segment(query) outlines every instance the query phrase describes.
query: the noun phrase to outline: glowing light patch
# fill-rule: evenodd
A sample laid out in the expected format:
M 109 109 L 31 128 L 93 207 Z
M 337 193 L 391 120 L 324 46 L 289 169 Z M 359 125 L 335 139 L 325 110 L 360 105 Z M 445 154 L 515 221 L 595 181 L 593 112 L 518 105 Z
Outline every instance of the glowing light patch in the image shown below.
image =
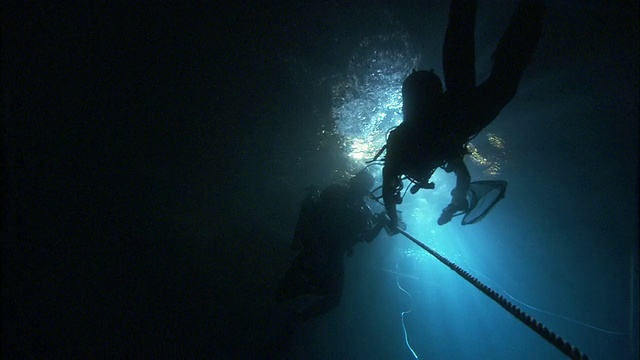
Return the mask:
M 375 155 L 385 144 L 388 131 L 402 122 L 402 102 L 401 87 L 404 80 L 418 64 L 419 57 L 410 49 L 407 36 L 404 32 L 390 35 L 363 39 L 348 66 L 347 75 L 335 77 L 332 89 L 332 117 L 334 121 L 334 127 L 321 129 L 326 141 L 336 140 L 351 162 L 350 169 L 360 169 L 364 161 L 372 160 Z M 454 226 L 438 226 L 437 221 L 442 211 L 451 200 L 451 191 L 455 185 L 455 175 L 437 169 L 431 179 L 437 186 L 432 190 L 421 190 L 413 195 L 406 193 L 402 204 L 398 208 L 407 226 L 408 231 L 420 239 L 437 246 L 438 250 L 454 259 L 460 256 L 461 252 L 457 246 L 458 228 Z M 500 153 L 504 153 L 504 141 L 493 133 L 490 140 L 482 142 L 481 151 L 470 143 L 469 148 L 473 162 L 495 174 L 500 171 L 499 156 L 485 155 L 485 148 L 495 149 Z M 419 263 L 424 270 L 429 255 L 409 242 L 398 242 L 399 249 L 398 262 Z M 381 168 L 371 167 L 375 177 L 380 178 Z M 411 184 L 405 180 L 404 188 L 408 189 Z M 432 261 L 432 266 L 438 266 Z
M 335 124 L 335 133 L 342 138 L 342 146 L 348 157 L 354 161 L 360 162 L 372 159 L 378 150 L 385 145 L 387 131 L 402 121 L 402 108 L 401 85 L 405 77 L 417 66 L 418 58 L 409 48 L 408 37 L 406 33 L 397 32 L 390 35 L 362 39 L 359 49 L 353 55 L 349 65 L 348 76 L 338 78 L 332 89 L 332 114 Z
M 478 150 L 472 143 L 468 144 L 468 149 L 470 153 L 470 156 L 473 162 L 479 165 L 484 166 L 488 165 L 488 160 L 482 156 Z
M 366 141 L 358 138 L 354 138 L 351 145 L 351 149 L 349 153 L 349 156 L 357 160 L 365 160 L 368 155 L 370 155 L 371 151 L 376 151 L 371 148 L 369 143 Z
M 489 132 L 486 136 L 488 144 L 488 146 L 483 146 L 482 153 L 472 142 L 467 145 L 472 162 L 477 165 L 484 168 L 483 173 L 490 176 L 496 176 L 500 175 L 501 168 L 505 158 L 506 158 L 505 141 L 497 135 Z
M 490 133 L 487 136 L 489 141 L 491 145 L 497 149 L 504 149 L 505 146 L 504 141 L 503 139 L 494 134 Z
M 500 174 L 500 164 L 496 163 L 494 163 L 490 165 L 488 169 L 485 170 L 485 173 L 488 173 L 489 175 L 496 176 Z

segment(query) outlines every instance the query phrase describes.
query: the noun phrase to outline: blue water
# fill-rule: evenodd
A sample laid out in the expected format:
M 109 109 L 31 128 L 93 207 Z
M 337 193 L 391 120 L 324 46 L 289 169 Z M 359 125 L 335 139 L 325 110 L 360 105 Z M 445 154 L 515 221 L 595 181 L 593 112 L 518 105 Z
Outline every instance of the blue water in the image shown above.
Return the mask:
M 543 215 L 533 216 L 534 208 L 523 209 L 517 193 L 509 188 L 507 196 L 481 223 L 463 227 L 455 221 L 443 227 L 438 227 L 434 216 L 411 216 L 430 204 L 424 201 L 430 194 L 404 202 L 403 206 L 409 232 L 495 290 L 524 311 L 592 358 L 633 358 L 637 336 L 637 298 L 632 298 L 632 254 L 629 248 L 593 238 L 586 229 L 570 228 L 571 216 L 546 220 Z M 401 235 L 390 237 L 383 234 L 370 245 L 359 246 L 353 259 L 347 259 L 347 278 L 342 305 L 335 311 L 303 327 L 293 351 L 297 357 L 328 358 L 330 354 L 346 358 L 413 358 L 411 349 L 422 359 L 514 358 L 535 359 L 565 358 L 560 352 L 451 270 Z M 401 312 L 409 311 L 404 317 L 408 343 L 404 342 Z M 433 200 L 433 207 L 440 209 L 447 203 Z M 601 236 L 610 238 L 615 235 L 599 232 Z
M 466 158 L 473 180 L 500 179 L 509 181 L 506 198 L 480 223 L 462 227 L 459 217 L 441 228 L 435 221 L 450 199 L 448 192 L 455 186 L 455 177 L 440 170 L 433 175 L 437 189 L 407 196 L 399 207 L 408 226 L 407 231 L 490 287 L 593 359 L 633 359 L 638 355 L 638 298 L 637 99 L 637 55 L 616 46 L 621 40 L 601 39 L 586 22 L 598 18 L 594 6 L 551 5 L 542 41 L 516 97 L 472 143 L 486 162 Z M 355 257 L 347 260 L 347 277 L 342 305 L 336 310 L 300 328 L 290 353 L 296 358 L 419 359 L 562 359 L 565 355 L 443 264 L 401 235 L 390 237 L 383 233 L 370 245 L 358 246 Z M 401 120 L 397 100 L 401 74 L 414 67 L 439 69 L 438 54 L 412 50 L 412 44 L 395 31 L 368 38 L 357 50 L 340 80 L 359 91 L 332 98 L 337 132 L 345 138 L 345 160 L 357 168 L 383 145 L 380 134 Z M 479 20 L 478 78 L 488 72 L 490 40 L 482 35 L 487 19 Z M 608 29 L 618 7 L 599 9 Z M 353 139 L 368 139 L 368 149 L 349 145 Z M 371 203 L 374 210 L 381 211 L 379 204 Z M 501 139 L 499 146 L 490 139 Z M 627 80 L 616 77 L 626 73 Z
M 258 359 L 280 346 L 277 359 L 561 359 L 564 355 L 461 277 L 401 235 L 381 235 L 370 244 L 356 245 L 353 258 L 345 258 L 346 276 L 341 305 L 323 316 L 298 325 L 273 301 L 273 293 L 295 255 L 289 247 L 305 187 L 343 182 L 380 148 L 387 130 L 401 121 L 400 85 L 413 68 L 430 69 L 442 76 L 441 52 L 448 11 L 448 1 L 342 1 L 186 2 L 149 5 L 132 2 L 75 4 L 27 3 L 2 5 L 2 123 L 2 358 L 170 358 Z M 456 179 L 440 170 L 434 174 L 435 189 L 406 196 L 400 207 L 409 233 L 499 293 L 593 359 L 638 359 L 638 96 L 639 92 L 638 1 L 549 1 L 543 36 L 513 101 L 472 142 L 474 155 L 466 158 L 473 180 L 507 180 L 506 197 L 479 223 L 461 227 L 459 218 L 444 226 L 435 225 Z M 479 1 L 476 28 L 477 81 L 488 77 L 493 51 L 516 5 L 511 1 Z

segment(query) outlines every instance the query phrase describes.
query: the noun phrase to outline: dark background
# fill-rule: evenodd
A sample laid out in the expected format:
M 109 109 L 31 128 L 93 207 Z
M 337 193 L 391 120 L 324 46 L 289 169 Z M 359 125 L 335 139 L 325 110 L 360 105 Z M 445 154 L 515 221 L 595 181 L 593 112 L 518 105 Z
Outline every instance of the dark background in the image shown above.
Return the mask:
M 287 2 L 159 4 L 144 6 L 120 2 L 111 3 L 2 5 L 2 171 L 3 175 L 2 272 L 2 345 L 3 357 L 169 354 L 225 355 L 254 354 L 265 345 L 282 322 L 269 297 L 293 257 L 287 248 L 295 222 L 302 189 L 311 183 L 328 184 L 332 179 L 329 173 L 344 166 L 337 143 L 320 146 L 319 129 L 331 124 L 330 78 L 344 71 L 360 39 L 400 27 L 409 33 L 415 47 L 437 58 L 446 24 L 447 3 L 424 1 L 326 1 L 309 3 Z M 521 104 L 544 120 L 524 126 L 504 124 L 506 133 L 526 134 L 513 150 L 527 165 L 519 175 L 538 184 L 531 176 L 548 166 L 545 182 L 575 194 L 601 197 L 608 208 L 628 214 L 602 225 L 619 224 L 615 234 L 637 235 L 638 87 L 638 2 L 592 2 L 554 2 L 538 55 L 521 90 Z M 478 55 L 487 57 L 497 40 L 505 22 L 514 6 L 507 1 L 479 7 L 478 25 L 487 31 L 478 35 Z M 570 133 L 560 135 L 550 126 L 565 121 Z M 560 153 L 566 156 L 550 166 L 544 162 Z M 580 181 L 565 180 L 569 168 Z

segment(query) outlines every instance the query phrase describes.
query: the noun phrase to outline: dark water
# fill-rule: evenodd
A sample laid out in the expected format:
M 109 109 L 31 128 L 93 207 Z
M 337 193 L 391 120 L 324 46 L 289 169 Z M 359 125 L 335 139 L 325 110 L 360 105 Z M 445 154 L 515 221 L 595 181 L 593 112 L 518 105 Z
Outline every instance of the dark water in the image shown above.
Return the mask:
M 288 248 L 304 187 L 310 184 L 327 185 L 349 168 L 337 138 L 320 134 L 332 128 L 333 86 L 367 61 L 362 41 L 404 33 L 419 66 L 441 72 L 440 51 L 446 25 L 447 3 L 425 1 L 363 2 L 305 4 L 285 2 L 238 5 L 195 4 L 142 6 L 125 4 L 69 6 L 48 5 L 5 6 L 2 17 L 3 93 L 2 351 L 5 358 L 146 356 L 256 358 L 286 337 L 281 357 L 309 359 L 412 359 L 411 349 L 422 359 L 562 359 L 561 353 L 439 262 L 401 236 L 381 236 L 369 245 L 359 245 L 346 263 L 347 274 L 341 306 L 324 316 L 295 327 L 270 298 L 293 257 Z M 478 148 L 490 152 L 489 133 L 499 136 L 506 144 L 500 155 L 500 178 L 509 181 L 507 196 L 483 222 L 462 228 L 457 221 L 440 228 L 435 223 L 454 179 L 436 172 L 437 191 L 407 197 L 402 209 L 411 233 L 497 291 L 594 359 L 636 359 L 638 354 L 638 1 L 590 2 L 552 2 L 541 42 L 514 100 L 475 141 Z M 491 55 L 515 5 L 510 1 L 479 5 L 476 46 L 478 79 L 488 76 Z M 469 164 L 474 179 L 488 178 L 484 167 Z

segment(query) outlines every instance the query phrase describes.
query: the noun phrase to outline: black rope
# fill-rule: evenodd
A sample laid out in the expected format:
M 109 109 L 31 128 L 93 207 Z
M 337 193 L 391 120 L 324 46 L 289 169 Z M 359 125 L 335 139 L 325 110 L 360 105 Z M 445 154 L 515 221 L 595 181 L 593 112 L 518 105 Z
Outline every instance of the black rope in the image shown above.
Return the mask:
M 509 301 L 503 296 L 489 287 L 460 267 L 435 251 L 402 229 L 397 229 L 400 233 L 432 255 L 496 302 L 515 317 L 526 325 L 566 355 L 572 359 L 580 359 L 582 360 L 589 359 L 588 356 L 553 332 Z

